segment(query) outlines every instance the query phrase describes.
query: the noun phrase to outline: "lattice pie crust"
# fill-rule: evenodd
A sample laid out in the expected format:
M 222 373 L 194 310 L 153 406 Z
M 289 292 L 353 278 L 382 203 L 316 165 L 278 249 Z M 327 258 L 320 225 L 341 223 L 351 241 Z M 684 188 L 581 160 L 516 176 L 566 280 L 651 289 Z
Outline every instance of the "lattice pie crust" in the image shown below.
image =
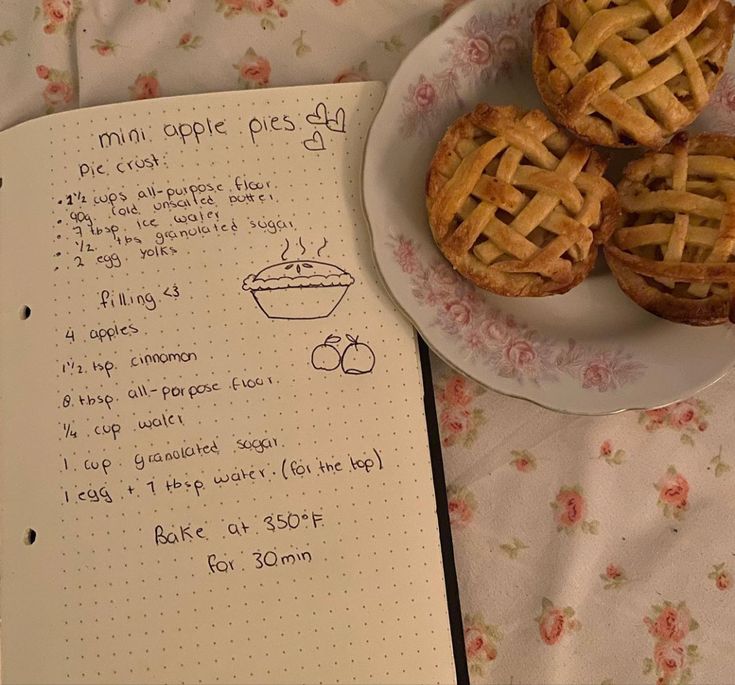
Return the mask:
M 622 147 L 637 143 L 653 149 L 659 149 L 672 134 L 690 124 L 707 103 L 722 74 L 732 41 L 735 10 L 726 0 L 554 0 L 540 7 L 534 25 L 533 73 L 541 96 L 555 119 L 587 141 L 605 146 Z
M 427 182 L 427 204 L 431 229 L 436 243 L 455 269 L 478 286 L 502 295 L 515 296 L 540 296 L 566 292 L 584 279 L 594 265 L 598 243 L 604 243 L 614 228 L 619 212 L 616 190 L 602 177 L 606 163 L 595 150 L 568 135 L 538 110 L 524 112 L 513 106 L 497 107 L 480 104 L 469 114 L 456 121 L 441 140 L 432 162 Z
M 623 290 L 634 300 L 653 313 L 674 321 L 698 325 L 712 325 L 735 319 L 735 137 L 705 133 L 688 140 L 685 134 L 680 134 L 660 153 L 650 152 L 627 166 L 619 188 L 623 224 L 614 233 L 605 250 L 608 263 Z

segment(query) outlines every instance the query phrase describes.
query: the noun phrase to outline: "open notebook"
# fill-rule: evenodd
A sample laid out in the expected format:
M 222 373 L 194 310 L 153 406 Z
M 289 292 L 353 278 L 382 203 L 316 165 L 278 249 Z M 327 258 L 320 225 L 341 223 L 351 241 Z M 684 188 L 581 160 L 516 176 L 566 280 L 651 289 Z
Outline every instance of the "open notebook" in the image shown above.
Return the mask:
M 439 462 L 431 460 L 420 355 L 414 334 L 379 285 L 361 205 L 360 175 L 365 136 L 383 96 L 382 84 L 370 83 L 189 96 L 100 107 L 33 120 L 0 134 L 1 461 L 2 519 L 0 607 L 2 683 L 333 683 L 447 683 L 466 678 L 448 541 Z

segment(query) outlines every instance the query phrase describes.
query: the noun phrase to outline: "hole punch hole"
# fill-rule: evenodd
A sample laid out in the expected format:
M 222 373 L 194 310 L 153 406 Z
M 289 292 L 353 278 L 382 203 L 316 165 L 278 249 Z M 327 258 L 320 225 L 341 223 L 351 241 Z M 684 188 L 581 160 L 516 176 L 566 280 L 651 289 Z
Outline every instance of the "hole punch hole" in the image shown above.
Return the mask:
M 20 309 L 20 316 L 21 320 L 27 320 L 31 315 L 31 309 L 29 306 L 25 305 Z
M 35 530 L 30 528 L 25 531 L 24 538 L 24 543 L 27 545 L 33 545 L 36 540 L 37 534 Z

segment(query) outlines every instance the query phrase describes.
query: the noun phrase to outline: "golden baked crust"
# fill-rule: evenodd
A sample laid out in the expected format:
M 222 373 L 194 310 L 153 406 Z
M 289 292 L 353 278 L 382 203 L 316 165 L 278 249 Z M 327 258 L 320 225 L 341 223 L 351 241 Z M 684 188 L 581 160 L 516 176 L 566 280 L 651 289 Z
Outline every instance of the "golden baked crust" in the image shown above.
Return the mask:
M 703 134 L 689 139 L 682 132 L 661 152 L 649 152 L 626 167 L 619 189 L 623 219 L 605 249 L 607 261 L 622 289 L 636 302 L 654 314 L 673 321 L 695 325 L 712 325 L 735 319 L 735 137 L 715 134 Z
M 429 221 L 435 242 L 457 271 L 480 287 L 506 296 L 542 296 L 566 292 L 584 279 L 594 265 L 598 244 L 606 242 L 618 219 L 619 211 L 615 189 L 602 177 L 606 163 L 596 151 L 560 130 L 539 110 L 525 112 L 514 106 L 494 107 L 481 103 L 470 113 L 457 120 L 445 133 L 432 160 L 427 181 L 427 204 Z
M 658 150 L 671 135 L 691 123 L 706 105 L 723 72 L 733 37 L 735 8 L 725 0 L 630 0 L 550 0 L 538 10 L 534 24 L 533 72 L 540 94 L 555 119 L 589 142 L 612 147 L 625 147 L 636 143 Z

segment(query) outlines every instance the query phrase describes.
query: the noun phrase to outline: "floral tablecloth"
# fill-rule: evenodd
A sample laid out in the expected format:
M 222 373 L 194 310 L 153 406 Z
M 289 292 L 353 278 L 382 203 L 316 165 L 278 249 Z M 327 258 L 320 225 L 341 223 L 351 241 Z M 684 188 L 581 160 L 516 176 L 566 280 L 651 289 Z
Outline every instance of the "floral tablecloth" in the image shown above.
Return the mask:
M 564 416 L 484 390 L 434 360 L 434 373 L 468 657 L 473 683 L 735 683 L 735 497 L 735 409 L 732 374 L 699 396 L 664 409 L 598 418 Z M 144 0 L 4 0 L 0 5 L 0 127 L 62 109 L 125 100 L 195 92 L 367 79 L 388 80 L 408 50 L 456 8 L 462 0 Z M 735 82 L 725 79 L 716 98 L 735 109 Z M 490 60 L 503 52 L 491 43 L 469 45 Z

